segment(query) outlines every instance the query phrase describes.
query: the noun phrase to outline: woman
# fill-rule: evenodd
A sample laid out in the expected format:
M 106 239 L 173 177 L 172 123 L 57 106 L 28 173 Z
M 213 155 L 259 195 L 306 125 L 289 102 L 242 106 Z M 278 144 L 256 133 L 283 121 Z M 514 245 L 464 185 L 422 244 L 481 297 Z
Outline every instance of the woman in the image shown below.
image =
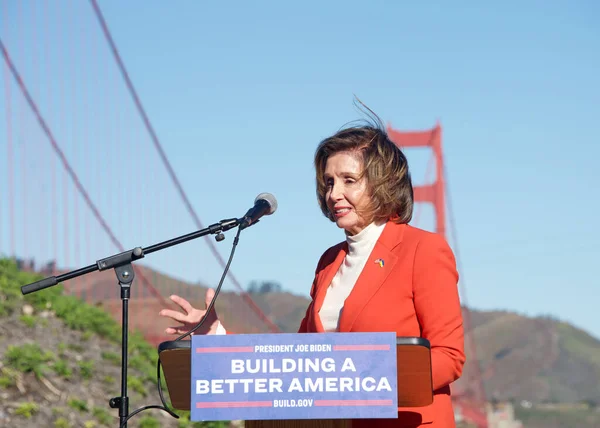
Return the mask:
M 452 250 L 441 236 L 408 225 L 413 212 L 413 190 L 406 158 L 402 152 L 388 137 L 381 124 L 346 128 L 321 142 L 316 151 L 315 162 L 318 201 L 323 214 L 345 232 L 345 240 L 324 252 L 318 263 L 310 294 L 312 299 L 298 332 L 395 332 L 399 336 L 420 336 L 430 340 L 431 348 L 434 401 L 432 405 L 421 408 L 399 408 L 398 420 L 356 420 L 352 426 L 409 427 L 447 428 L 455 426 L 450 396 L 450 384 L 460 377 L 465 361 L 462 316 L 457 287 L 458 275 Z M 194 308 L 181 298 L 173 295 L 172 299 L 186 311 L 187 315 L 165 309 L 160 314 L 181 322 L 184 326 L 165 330 L 171 334 L 182 334 L 197 324 L 205 312 Z M 205 334 L 226 333 L 214 311 L 205 323 Z M 205 297 L 208 305 L 214 292 L 210 290 Z

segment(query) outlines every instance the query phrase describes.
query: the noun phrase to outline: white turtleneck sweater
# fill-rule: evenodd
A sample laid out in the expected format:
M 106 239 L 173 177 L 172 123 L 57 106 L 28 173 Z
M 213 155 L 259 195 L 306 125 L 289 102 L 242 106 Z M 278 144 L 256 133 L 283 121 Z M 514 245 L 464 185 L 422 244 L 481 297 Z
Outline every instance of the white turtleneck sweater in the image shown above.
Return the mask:
M 346 299 L 350 294 L 372 251 L 384 228 L 386 223 L 384 222 L 380 224 L 372 223 L 357 234 L 352 236 L 346 236 L 346 240 L 348 244 L 348 252 L 327 290 L 326 296 L 319 314 L 321 321 L 326 332 L 337 332 L 339 320 Z M 217 335 L 226 334 L 226 330 L 219 322 L 216 333 Z
M 344 260 L 329 286 L 321 310 L 319 311 L 320 319 L 326 332 L 334 332 L 338 330 L 338 325 L 346 298 L 349 296 L 373 249 L 385 226 L 385 222 L 381 224 L 372 223 L 366 227 L 356 235 L 345 237 L 348 244 L 348 252 Z

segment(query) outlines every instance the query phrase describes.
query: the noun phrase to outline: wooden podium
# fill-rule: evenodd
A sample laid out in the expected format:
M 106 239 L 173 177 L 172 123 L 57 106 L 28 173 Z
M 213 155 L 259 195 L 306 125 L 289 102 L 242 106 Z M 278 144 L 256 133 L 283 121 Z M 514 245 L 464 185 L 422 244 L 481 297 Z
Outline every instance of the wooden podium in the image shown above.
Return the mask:
M 433 403 L 433 395 L 430 346 L 429 340 L 418 337 L 397 337 L 396 343 L 398 407 L 424 407 Z M 179 410 L 190 410 L 191 398 L 190 384 L 191 380 L 191 341 L 171 341 L 163 342 L 158 346 L 159 357 L 163 370 L 172 407 Z M 351 421 L 346 419 L 302 419 L 300 420 L 251 420 L 245 421 L 245 428 L 351 428 Z

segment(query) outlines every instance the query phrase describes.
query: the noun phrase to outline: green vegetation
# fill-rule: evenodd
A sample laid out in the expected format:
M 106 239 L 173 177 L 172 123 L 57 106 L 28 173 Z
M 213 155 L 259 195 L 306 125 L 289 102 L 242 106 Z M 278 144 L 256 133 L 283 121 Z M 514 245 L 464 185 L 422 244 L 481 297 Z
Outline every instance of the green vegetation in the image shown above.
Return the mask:
M 109 425 L 111 421 L 111 416 L 107 410 L 103 408 L 98 407 L 94 407 L 92 411 L 93 416 L 94 416 L 99 423 L 105 425 Z
M 89 379 L 92 377 L 94 369 L 94 362 L 92 361 L 80 361 L 78 364 L 81 376 L 85 379 Z
M 68 379 L 72 376 L 72 371 L 68 364 L 65 360 L 59 359 L 55 361 L 52 367 L 55 372 L 59 375 L 66 379 Z
M 71 428 L 71 425 L 67 419 L 63 417 L 59 417 L 54 423 L 54 427 L 57 428 Z
M 29 419 L 31 418 L 33 414 L 37 412 L 39 408 L 37 404 L 30 402 L 26 402 L 28 403 L 21 403 L 17 408 L 15 412 L 16 415 L 20 415 L 25 417 L 25 418 Z
M 587 333 L 568 324 L 564 323 L 558 324 L 558 329 L 561 334 L 561 339 L 565 348 L 569 350 L 571 354 L 600 367 L 600 342 Z
M 518 407 L 515 410 L 515 417 L 521 421 L 524 427 L 565 428 L 582 427 L 595 427 L 600 426 L 600 413 L 590 409 L 581 408 L 565 409 L 539 409 L 537 408 L 525 409 Z
M 248 293 L 253 294 L 262 294 L 275 293 L 279 293 L 283 291 L 281 284 L 275 281 L 251 281 L 248 287 Z
M 143 416 L 141 420 L 140 421 L 140 428 L 160 428 L 161 425 L 157 419 L 151 416 Z
M 59 285 L 24 296 L 20 292 L 20 286 L 42 279 L 38 276 L 20 271 L 12 260 L 0 259 L 0 317 L 8 317 L 20 310 L 26 303 L 33 307 L 34 313 L 51 312 L 69 328 L 81 332 L 81 340 L 86 341 L 95 335 L 120 346 L 121 334 L 121 326 L 107 313 L 97 307 L 86 304 L 75 297 L 63 294 L 63 287 Z M 75 372 L 81 377 L 82 381 L 91 382 L 96 369 L 94 361 L 82 359 L 71 367 L 65 357 L 69 351 L 82 352 L 86 349 L 85 345 L 64 342 L 59 340 L 61 333 L 57 332 L 57 345 L 52 349 L 43 349 L 38 343 L 26 343 L 26 338 L 20 346 L 9 346 L 4 353 L 0 374 L 0 388 L 13 388 L 18 378 L 32 372 L 36 379 L 42 379 L 46 376 L 56 375 L 64 379 L 72 379 Z M 144 383 L 151 383 L 156 389 L 156 368 L 157 352 L 155 348 L 145 341 L 139 332 L 131 332 L 129 340 L 130 367 L 134 366 L 141 376 L 130 374 L 128 378 L 130 389 L 145 397 L 153 389 Z M 106 409 L 97 406 L 90 408 L 87 402 L 79 397 L 71 397 L 68 402 L 68 406 L 86 414 L 92 419 L 85 422 L 85 427 L 105 426 L 114 421 L 114 415 Z M 225 427 L 228 423 L 193 423 L 189 421 L 189 412 L 178 412 L 181 419 L 171 422 L 180 428 L 205 427 Z M 131 419 L 131 425 L 146 428 L 160 427 L 159 419 L 143 413 Z M 39 404 L 27 402 L 22 404 L 13 412 L 20 417 L 31 418 L 39 411 Z M 17 318 L 29 329 L 46 323 L 39 316 L 31 315 L 21 315 Z M 111 366 L 120 366 L 120 354 L 107 350 L 102 352 L 101 357 L 97 364 L 105 361 Z M 53 411 L 53 418 L 46 423 L 58 428 L 71 427 L 71 421 Z M 115 384 L 115 377 L 105 375 L 100 383 Z M 166 394 L 166 385 L 161 378 L 163 389 Z M 157 402 L 143 404 L 160 404 L 157 394 Z
M 121 359 L 120 355 L 114 352 L 101 351 L 101 355 L 102 359 L 116 366 L 120 366 Z
M 20 320 L 26 325 L 31 328 L 34 327 L 37 321 L 36 317 L 29 315 L 24 315 L 21 315 Z
M 80 412 L 88 412 L 88 407 L 86 402 L 85 401 L 73 398 L 68 401 L 68 404 L 71 408 Z
M 9 369 L 5 367 L 3 367 L 0 372 L 1 373 L 0 378 L 0 388 L 7 388 L 13 386 L 15 383 L 16 378 L 18 373 L 14 370 Z
M 48 369 L 47 363 L 55 358 L 51 352 L 43 352 L 37 344 L 27 344 L 20 346 L 9 346 L 5 354 L 5 358 L 7 366 L 23 373 L 33 372 L 36 376 L 38 378 L 42 377 Z

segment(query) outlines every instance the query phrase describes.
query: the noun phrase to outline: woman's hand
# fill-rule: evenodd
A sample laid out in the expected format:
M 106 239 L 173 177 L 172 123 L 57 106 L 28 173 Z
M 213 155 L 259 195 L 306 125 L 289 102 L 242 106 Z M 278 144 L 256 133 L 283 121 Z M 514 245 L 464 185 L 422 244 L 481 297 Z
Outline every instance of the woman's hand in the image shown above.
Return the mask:
M 182 324 L 179 326 L 169 327 L 164 331 L 168 334 L 175 334 L 180 335 L 188 332 L 197 325 L 206 314 L 207 318 L 199 329 L 195 330 L 193 334 L 215 334 L 219 325 L 219 320 L 214 307 L 208 315 L 206 310 L 214 296 L 214 290 L 208 289 L 205 295 L 205 310 L 195 309 L 188 301 L 181 297 L 176 295 L 170 295 L 172 301 L 181 307 L 184 313 L 174 310 L 164 309 L 159 312 L 159 315 L 169 318 Z

